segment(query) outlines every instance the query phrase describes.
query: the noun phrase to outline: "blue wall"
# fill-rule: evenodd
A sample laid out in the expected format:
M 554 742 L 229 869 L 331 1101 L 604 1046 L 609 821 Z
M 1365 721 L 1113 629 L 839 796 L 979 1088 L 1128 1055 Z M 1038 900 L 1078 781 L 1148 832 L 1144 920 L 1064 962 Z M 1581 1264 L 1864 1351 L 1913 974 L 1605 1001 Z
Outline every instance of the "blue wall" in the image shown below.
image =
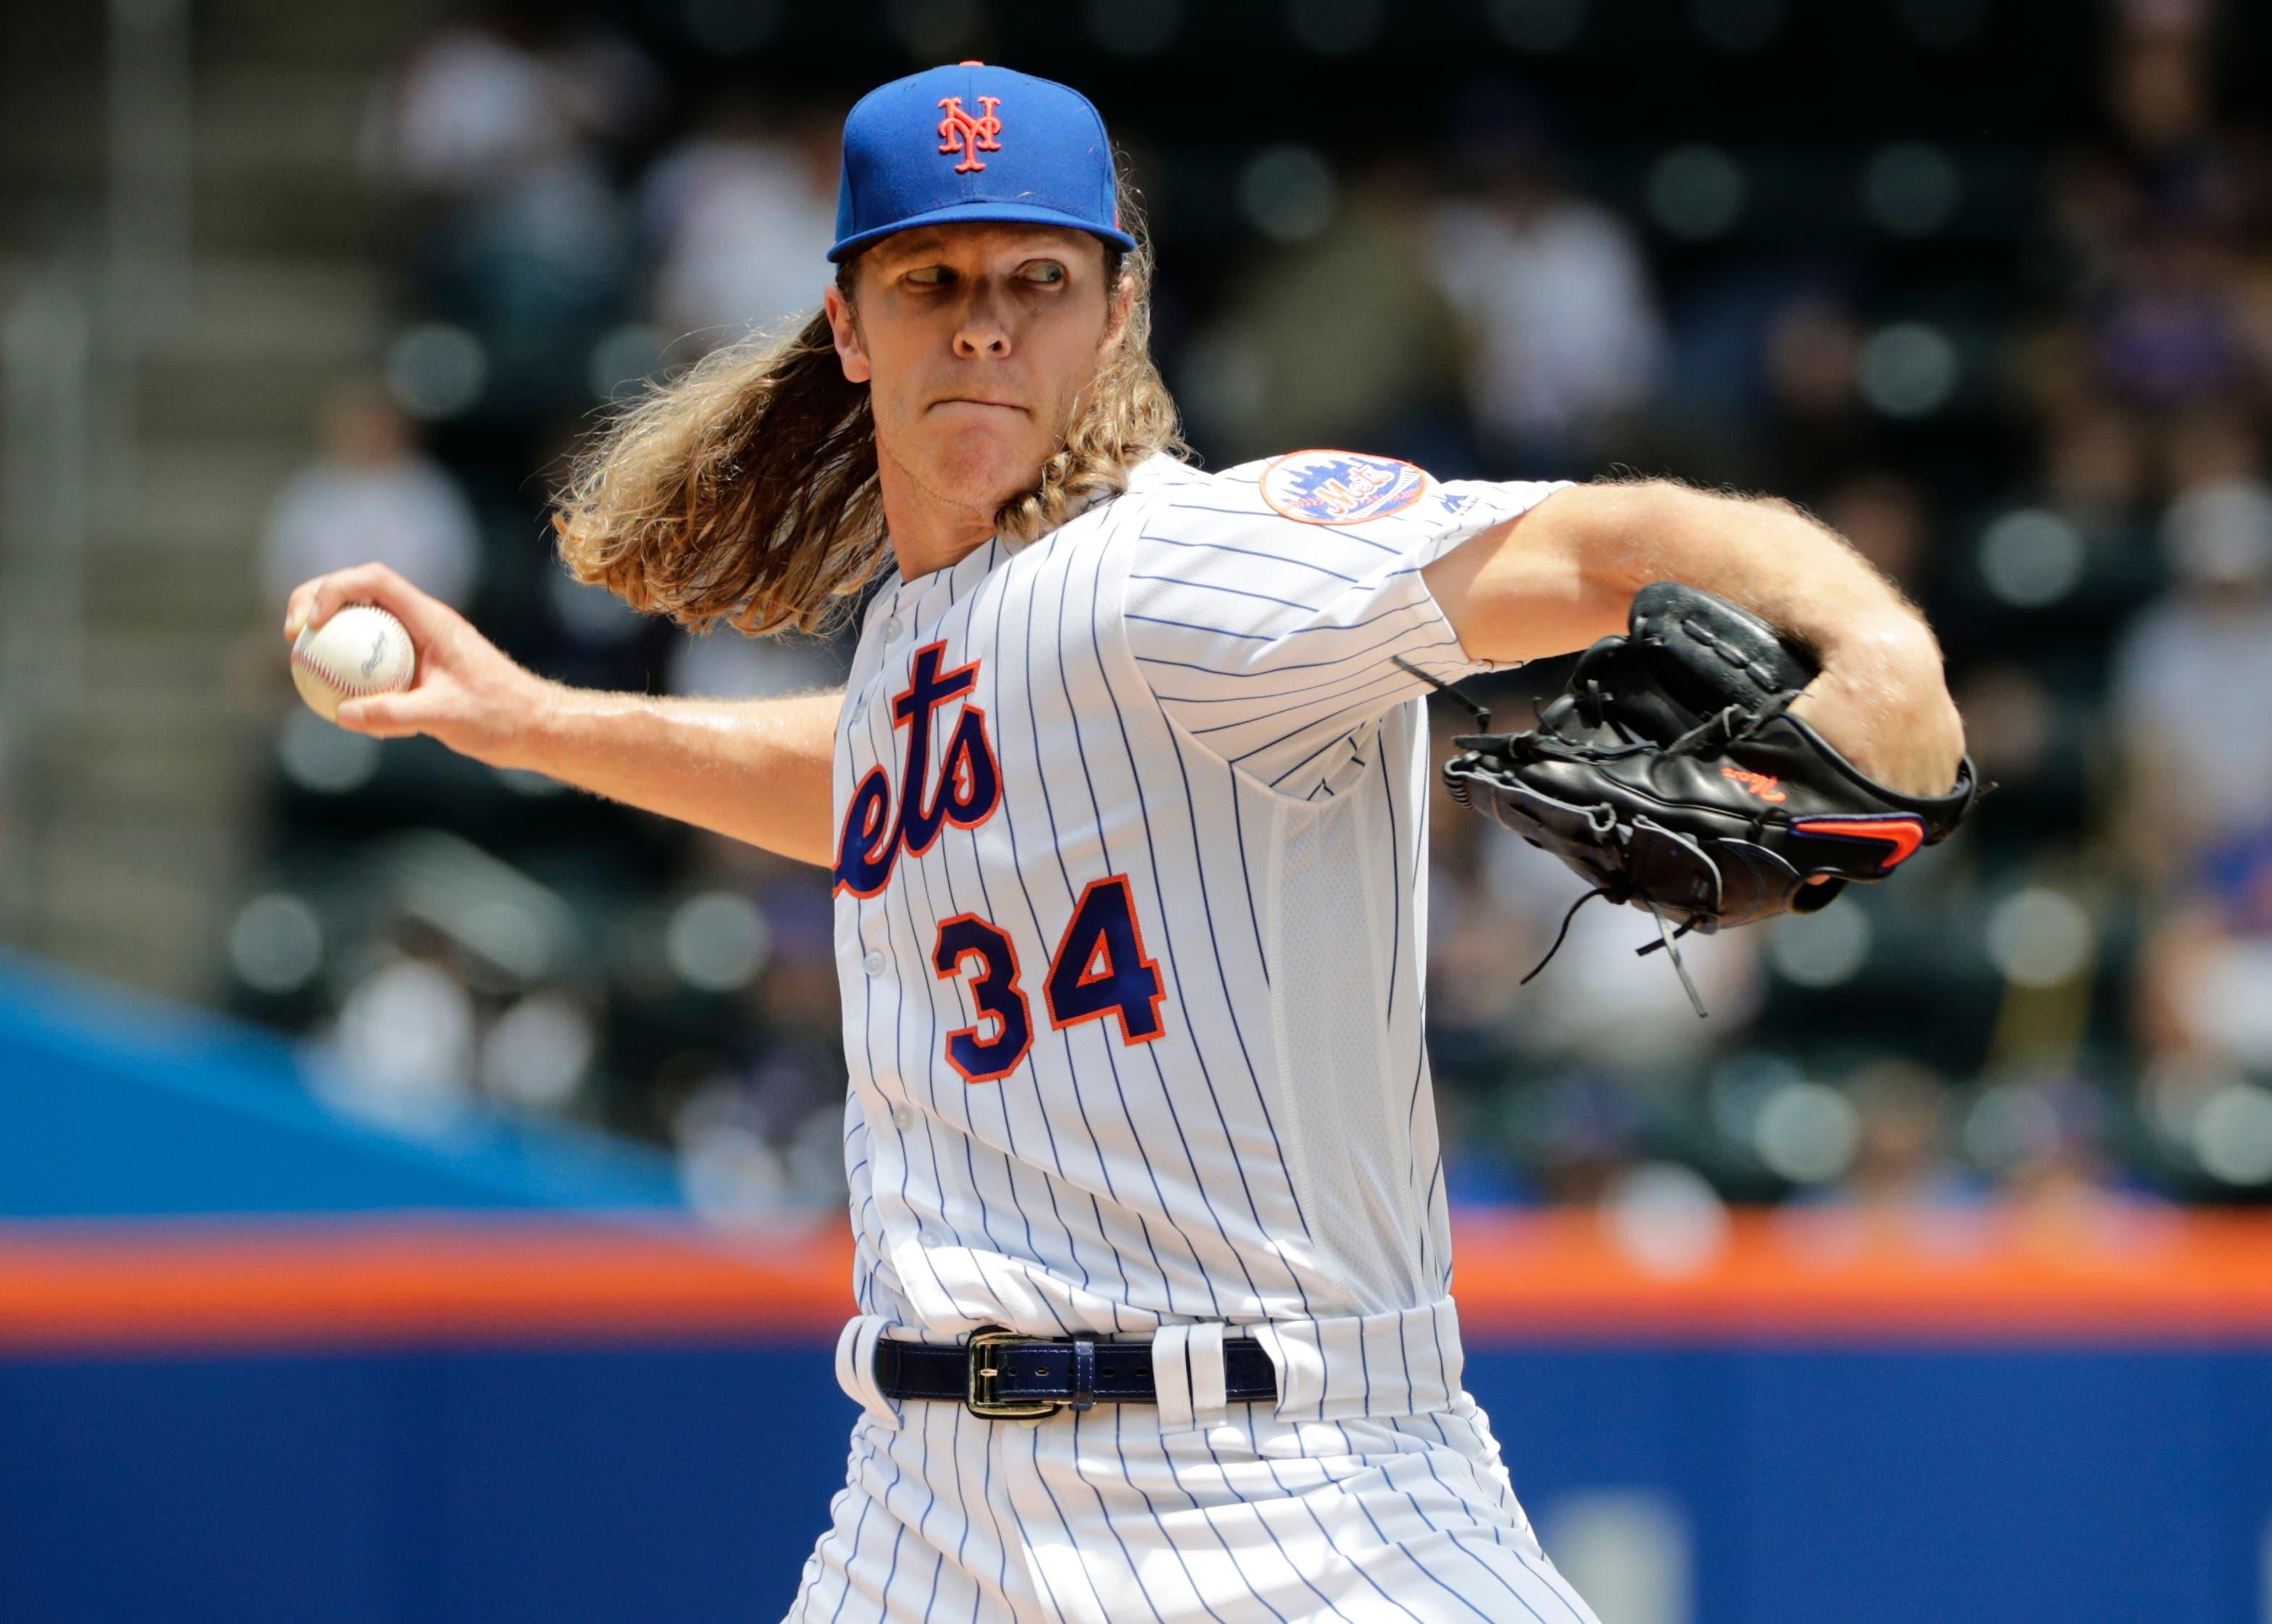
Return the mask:
M 474 1106 L 423 1136 L 396 1132 L 329 1107 L 311 1091 L 299 1055 L 280 1038 L 240 1024 L 88 980 L 0 950 L 0 1218 L 33 1217 L 583 1208 L 661 1210 L 682 1204 L 672 1164 L 660 1152 L 552 1122 L 521 1121 Z
M 841 1471 L 852 1407 L 835 1392 L 825 1348 L 803 1346 L 603 1347 L 319 1355 L 19 1360 L 0 1363 L 0 1619 L 10 1624 L 489 1624 L 774 1619 L 784 1609 Z M 2259 1537 L 2272 1503 L 2272 1349 L 1999 1351 L 1603 1346 L 1474 1350 L 1469 1384 L 1492 1413 L 1520 1492 L 1543 1521 L 1565 1493 L 1598 1487 L 1662 1489 L 1683 1509 L 1693 1533 L 1699 1624 L 2261 1624 Z

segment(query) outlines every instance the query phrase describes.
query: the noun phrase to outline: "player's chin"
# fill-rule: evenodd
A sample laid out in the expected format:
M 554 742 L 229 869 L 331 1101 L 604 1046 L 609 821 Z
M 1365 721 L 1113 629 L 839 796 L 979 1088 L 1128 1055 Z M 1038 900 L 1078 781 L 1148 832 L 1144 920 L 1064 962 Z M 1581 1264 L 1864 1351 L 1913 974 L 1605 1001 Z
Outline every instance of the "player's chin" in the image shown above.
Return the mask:
M 983 425 L 960 429 L 941 438 L 933 450 L 936 488 L 960 504 L 992 510 L 1032 487 L 1050 453 L 1050 447 L 1031 434 L 1013 434 Z

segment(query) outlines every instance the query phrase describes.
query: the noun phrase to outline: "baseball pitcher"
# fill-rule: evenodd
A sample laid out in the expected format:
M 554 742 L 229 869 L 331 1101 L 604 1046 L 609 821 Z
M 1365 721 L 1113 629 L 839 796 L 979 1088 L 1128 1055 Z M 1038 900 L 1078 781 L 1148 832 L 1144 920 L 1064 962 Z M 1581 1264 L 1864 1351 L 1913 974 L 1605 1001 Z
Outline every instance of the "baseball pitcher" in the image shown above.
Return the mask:
M 1382 457 L 1318 449 L 1213 473 L 1191 466 L 1147 345 L 1148 260 L 1099 114 L 1065 86 L 970 62 L 884 85 L 847 118 L 833 284 L 802 332 L 724 349 L 621 416 L 562 494 L 556 523 L 566 566 L 643 610 L 753 635 L 819 625 L 866 598 L 847 689 L 774 702 L 706 702 L 570 690 L 513 666 L 454 612 L 376 565 L 322 577 L 293 594 L 287 634 L 359 600 L 392 609 L 419 644 L 416 686 L 340 707 L 341 724 L 381 737 L 417 734 L 829 868 L 849 1079 L 844 1131 L 859 1308 L 838 1344 L 836 1379 L 859 1405 L 847 1477 L 789 1612 L 797 1620 L 1591 1620 L 1535 1538 L 1482 1412 L 1464 1389 L 1440 1151 L 1424 1041 L 1428 686 L 1619 637 L 1644 586 L 1680 593 L 1676 667 L 1608 682 L 1663 690 L 1593 739 L 1541 787 L 1520 777 L 1536 735 L 1476 740 L 1465 782 L 1510 823 L 1575 805 L 1597 848 L 1596 888 L 1709 928 L 1726 875 L 1749 876 L 1733 924 L 1880 875 L 1951 822 L 1969 786 L 1934 638 L 1917 614 L 1841 540 L 1790 506 L 1645 482 L 1573 485 L 1447 481 Z M 1760 790 L 1830 763 L 1809 816 L 1843 812 L 1847 832 L 1801 831 Z M 1590 783 L 1663 760 L 1683 787 L 1591 816 Z M 1745 638 L 1806 652 L 1805 676 L 1745 690 L 1715 672 L 1774 675 Z M 1660 831 L 1696 849 L 1670 879 L 1641 860 Z

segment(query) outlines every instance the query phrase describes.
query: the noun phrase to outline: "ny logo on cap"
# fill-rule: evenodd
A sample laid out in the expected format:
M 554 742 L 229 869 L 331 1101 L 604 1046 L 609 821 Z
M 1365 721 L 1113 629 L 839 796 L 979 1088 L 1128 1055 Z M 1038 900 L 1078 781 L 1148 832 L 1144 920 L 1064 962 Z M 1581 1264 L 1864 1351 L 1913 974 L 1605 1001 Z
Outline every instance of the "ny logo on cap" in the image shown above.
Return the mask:
M 938 130 L 941 144 L 938 151 L 944 155 L 961 152 L 963 160 L 954 167 L 957 173 L 983 170 L 986 166 L 975 155 L 980 151 L 1000 151 L 998 137 L 1003 125 L 996 112 L 1001 99 L 991 96 L 979 96 L 983 113 L 975 120 L 963 110 L 960 96 L 942 99 L 939 104 L 945 114 Z

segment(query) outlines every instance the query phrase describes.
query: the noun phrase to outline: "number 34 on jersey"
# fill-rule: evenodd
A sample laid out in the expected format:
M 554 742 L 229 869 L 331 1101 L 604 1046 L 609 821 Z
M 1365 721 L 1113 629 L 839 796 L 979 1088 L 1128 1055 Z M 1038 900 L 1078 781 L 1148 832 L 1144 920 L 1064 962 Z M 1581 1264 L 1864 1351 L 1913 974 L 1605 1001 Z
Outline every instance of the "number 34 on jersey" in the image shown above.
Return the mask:
M 834 867 L 835 888 L 865 898 L 886 889 L 901 855 L 922 856 L 948 824 L 974 830 L 995 812 L 1002 797 L 1001 777 L 982 708 L 964 702 L 936 770 L 931 760 L 933 712 L 976 688 L 978 662 L 942 672 L 943 643 L 919 649 L 911 659 L 908 687 L 892 699 L 892 723 L 906 734 L 898 799 L 884 766 L 872 767 L 850 794 Z M 1053 1030 L 1110 1017 L 1125 1043 L 1148 1042 L 1162 1035 L 1164 988 L 1157 965 L 1146 952 L 1129 881 L 1112 874 L 1087 885 L 1059 935 L 1040 994 Z M 1032 1005 L 1012 938 L 982 915 L 966 913 L 941 920 L 929 957 L 938 978 L 964 980 L 978 1019 L 946 1035 L 943 1057 L 970 1084 L 998 1081 L 1020 1066 L 1034 1041 Z

